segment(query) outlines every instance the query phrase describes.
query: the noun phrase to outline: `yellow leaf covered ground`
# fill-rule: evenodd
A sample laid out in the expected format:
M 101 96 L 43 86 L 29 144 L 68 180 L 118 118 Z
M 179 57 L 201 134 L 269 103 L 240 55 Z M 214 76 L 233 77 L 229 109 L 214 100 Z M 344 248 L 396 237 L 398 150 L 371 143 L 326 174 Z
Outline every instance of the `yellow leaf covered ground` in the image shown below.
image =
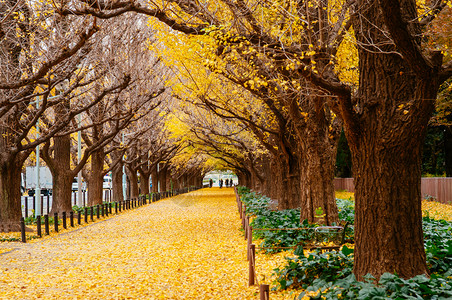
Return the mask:
M 433 201 L 428 201 L 424 199 L 422 202 L 422 206 L 423 216 L 429 216 L 435 219 L 443 219 L 448 221 L 452 221 L 452 205 L 448 204 L 444 204 L 439 202 Z M 336 191 L 335 194 L 336 198 L 343 199 L 349 199 L 354 200 L 354 193 L 346 191 Z
M 232 188 L 225 189 L 214 188 L 197 191 L 164 200 L 76 230 L 41 240 L 35 240 L 28 244 L 8 243 L 4 246 L 14 251 L 0 253 L 0 299 L 207 299 L 258 299 L 257 287 L 248 287 L 248 264 L 245 251 L 246 243 L 239 229 L 240 221 Z M 270 282 L 269 276 L 273 268 L 283 260 L 283 256 L 267 256 L 257 253 L 258 279 Z M 271 292 L 271 299 L 285 299 L 284 294 Z

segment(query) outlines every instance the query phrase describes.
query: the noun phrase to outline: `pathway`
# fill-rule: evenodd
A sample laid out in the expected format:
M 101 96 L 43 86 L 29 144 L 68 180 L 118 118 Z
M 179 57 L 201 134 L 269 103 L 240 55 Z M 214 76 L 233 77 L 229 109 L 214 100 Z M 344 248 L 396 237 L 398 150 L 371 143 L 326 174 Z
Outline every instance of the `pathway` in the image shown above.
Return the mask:
M 232 189 L 213 188 L 200 190 L 154 203 L 78 230 L 26 244 L 21 244 L 16 250 L 0 255 L 0 299 L 199 299 L 256 299 L 256 287 L 247 287 L 248 264 L 244 250 L 246 244 L 239 230 L 240 222 Z

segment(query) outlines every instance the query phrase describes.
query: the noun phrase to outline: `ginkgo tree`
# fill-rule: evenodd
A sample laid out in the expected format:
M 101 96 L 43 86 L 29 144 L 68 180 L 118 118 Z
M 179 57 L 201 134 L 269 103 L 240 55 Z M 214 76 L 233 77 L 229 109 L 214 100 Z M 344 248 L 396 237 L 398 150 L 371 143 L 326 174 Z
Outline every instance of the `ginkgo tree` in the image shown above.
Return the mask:
M 178 139 L 180 144 L 185 145 L 178 154 L 174 156 L 171 161 L 173 168 L 172 176 L 177 186 L 182 187 L 187 183 L 196 186 L 200 184 L 204 175 L 211 170 L 233 170 L 239 177 L 240 182 L 247 183 L 257 189 L 263 188 L 264 176 L 253 177 L 248 169 L 253 166 L 254 161 L 247 165 L 249 157 L 258 152 L 257 149 L 250 150 L 253 144 L 258 147 L 260 145 L 249 132 L 247 135 L 245 126 L 236 122 L 226 121 L 218 117 L 207 109 L 203 109 L 198 107 L 184 104 L 182 108 L 171 115 L 166 124 L 172 136 Z M 260 149 L 264 154 L 266 149 Z
M 422 142 L 429 119 L 434 109 L 436 98 L 440 84 L 452 76 L 452 65 L 449 54 L 441 45 L 441 41 L 433 40 L 434 47 L 425 42 L 433 39 L 427 28 L 451 1 L 434 1 L 418 5 L 415 0 L 394 1 L 382 0 L 371 2 L 362 0 L 354 1 L 307 1 L 303 2 L 287 1 L 268 2 L 235 0 L 214 2 L 178 1 L 167 1 L 143 5 L 137 1 L 118 1 L 96 9 L 76 0 L 71 9 L 60 7 L 61 14 L 89 14 L 104 18 L 110 18 L 129 11 L 145 14 L 154 17 L 178 31 L 193 35 L 205 35 L 213 32 L 226 47 L 219 47 L 217 52 L 220 56 L 231 46 L 246 44 L 260 54 L 276 60 L 279 68 L 285 67 L 296 78 L 303 76 L 309 83 L 327 93 L 330 97 L 321 97 L 343 122 L 352 155 L 356 192 L 356 241 L 354 272 L 359 279 L 368 273 L 378 277 L 385 272 L 395 272 L 404 278 L 428 273 L 423 242 L 421 219 L 420 165 Z M 359 78 L 355 88 L 339 78 L 335 69 L 337 53 L 346 35 L 353 35 L 357 52 Z
M 21 1 L 1 1 L 0 6 L 0 66 L 0 220 L 0 231 L 20 231 L 19 223 L 21 216 L 20 185 L 21 179 L 20 175 L 24 161 L 35 147 L 48 139 L 68 124 L 74 116 L 82 111 L 74 111 L 61 118 L 46 132 L 37 136 L 31 134 L 40 118 L 48 112 L 50 108 L 56 107 L 66 94 L 55 95 L 55 90 L 71 79 L 79 61 L 89 53 L 88 40 L 98 29 L 92 17 L 79 18 L 63 17 L 53 14 L 53 8 L 45 3 L 32 3 Z M 82 83 L 77 78 L 68 85 L 68 93 Z M 67 21 L 72 23 L 72 28 L 66 28 Z
M 230 55 L 221 59 L 203 59 L 213 53 L 211 47 L 219 46 L 209 38 L 194 38 L 165 34 L 164 28 L 159 27 L 160 31 L 158 35 L 166 44 L 169 50 L 160 52 L 173 68 L 177 68 L 181 83 L 179 88 L 172 87 L 176 93 L 182 88 L 190 89 L 192 97 L 197 98 L 200 103 L 223 118 L 234 118 L 245 123 L 268 150 L 272 158 L 263 162 L 268 164 L 266 178 L 269 186 L 261 185 L 261 189 L 268 195 L 278 200 L 280 209 L 301 207 L 302 214 L 301 218 L 314 222 L 316 208 L 322 207 L 326 213 L 325 222 L 329 224 L 338 221 L 334 197 L 333 176 L 334 156 L 340 123 L 327 107 L 320 105 L 318 97 L 322 97 L 322 92 L 310 89 L 312 97 L 302 96 L 306 89 L 301 87 L 299 81 L 295 80 L 288 82 L 283 74 L 271 67 L 274 63 L 262 57 L 254 59 L 255 51 L 244 55 L 245 49 L 229 50 Z M 304 112 L 315 106 L 317 100 L 317 109 L 311 114 Z M 198 69 L 202 63 L 207 69 Z

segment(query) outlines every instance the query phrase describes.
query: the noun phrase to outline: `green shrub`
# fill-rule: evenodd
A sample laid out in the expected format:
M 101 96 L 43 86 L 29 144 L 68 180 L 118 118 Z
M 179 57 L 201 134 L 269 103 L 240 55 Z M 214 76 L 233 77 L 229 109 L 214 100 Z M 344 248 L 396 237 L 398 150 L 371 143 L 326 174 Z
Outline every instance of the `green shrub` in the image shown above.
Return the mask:
M 297 299 L 302 299 L 309 292 L 320 291 L 316 296 L 308 296 L 312 299 L 323 299 L 327 300 L 338 299 L 349 299 L 372 300 L 395 299 L 399 300 L 406 299 L 436 299 L 441 300 L 452 299 L 452 288 L 451 281 L 443 278 L 433 277 L 429 278 L 424 275 L 420 275 L 406 280 L 389 273 L 384 273 L 376 285 L 375 280 L 372 276 L 367 276 L 365 281 L 357 281 L 353 274 L 334 282 L 321 279 L 316 279 L 313 284 L 304 292 L 299 295 Z
M 429 269 L 431 273 L 447 276 L 452 276 L 452 224 L 444 220 L 435 220 L 428 217 L 424 217 L 423 222 L 424 242 Z
M 274 270 L 275 274 L 278 278 L 274 281 L 279 289 L 285 289 L 289 287 L 306 289 L 317 279 L 321 279 L 328 282 L 337 280 L 348 276 L 352 273 L 353 261 L 352 250 L 344 246 L 342 251 L 334 251 L 322 253 L 314 252 L 305 257 L 300 250 L 301 255 L 297 257 L 286 257 L 287 264 L 282 268 L 278 268 Z

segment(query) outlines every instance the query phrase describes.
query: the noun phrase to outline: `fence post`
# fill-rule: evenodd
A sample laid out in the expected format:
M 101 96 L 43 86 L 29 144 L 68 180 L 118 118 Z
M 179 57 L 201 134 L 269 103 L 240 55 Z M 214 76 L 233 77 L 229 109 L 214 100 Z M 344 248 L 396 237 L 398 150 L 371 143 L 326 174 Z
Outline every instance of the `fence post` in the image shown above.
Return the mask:
M 72 211 L 70 211 L 70 226 L 73 227 L 74 227 L 74 212 Z
M 25 218 L 28 218 L 28 197 L 25 197 Z
M 77 221 L 78 225 L 81 225 L 81 212 L 79 209 L 77 216 Z
M 45 231 L 46 235 L 49 235 L 50 234 L 49 229 L 49 217 L 47 214 L 44 216 L 45 226 Z
M 40 215 L 43 215 L 43 207 L 44 197 L 45 196 L 41 195 L 41 200 L 40 198 L 41 204 L 41 208 Z
M 249 255 L 250 257 L 249 250 L 252 243 L 252 228 L 249 224 L 248 226 L 248 228 L 247 232 L 248 236 L 247 241 L 247 250 L 248 248 L 247 256 L 248 261 L 249 259 Z
M 47 206 L 46 207 L 47 211 L 47 215 L 49 215 L 50 209 L 50 195 L 47 195 Z
M 62 212 L 63 226 L 64 230 L 65 229 L 67 228 L 66 219 L 66 212 L 64 212 L 66 211 Z
M 242 229 L 245 230 L 245 220 L 243 212 L 243 208 L 242 210 L 241 217 Z
M 56 211 L 54 214 L 54 226 L 55 232 L 58 232 L 58 214 Z
M 40 237 L 42 237 L 41 226 L 41 217 L 39 214 L 36 218 L 37 226 L 37 235 Z
M 260 300 L 269 300 L 269 285 L 267 284 L 262 284 L 259 286 L 259 290 Z
M 251 243 L 249 251 L 250 252 L 249 267 L 249 286 L 253 286 L 255 283 L 255 245 Z
M 88 207 L 84 207 L 84 222 L 87 223 L 88 223 Z M 80 212 L 79 213 L 80 215 Z
M 23 218 L 22 216 L 20 221 L 21 231 L 21 241 L 24 243 L 26 243 L 25 226 L 24 216 Z
M 94 206 L 91 206 L 90 209 L 90 215 L 91 221 L 94 221 Z
M 100 217 L 100 205 L 99 204 L 96 206 L 97 208 L 96 214 L 98 220 Z

